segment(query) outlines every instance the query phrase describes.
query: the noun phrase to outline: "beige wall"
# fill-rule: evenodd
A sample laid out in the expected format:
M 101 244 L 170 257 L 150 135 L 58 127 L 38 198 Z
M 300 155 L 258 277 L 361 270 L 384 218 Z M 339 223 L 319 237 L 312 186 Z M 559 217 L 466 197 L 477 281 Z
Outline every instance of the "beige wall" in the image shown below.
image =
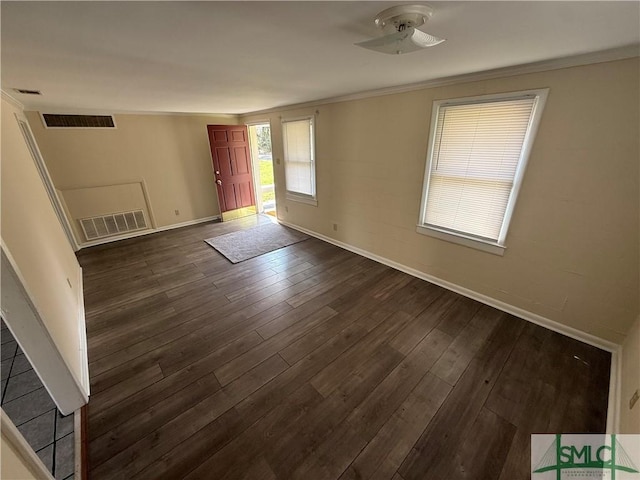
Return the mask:
M 34 162 L 27 147 L 15 117 L 19 110 L 3 99 L 1 106 L 2 116 L 1 133 L 2 137 L 1 152 L 2 156 L 1 173 L 1 236 L 23 278 L 24 284 L 48 331 L 61 354 L 77 381 L 82 382 L 82 361 L 80 353 L 79 318 L 83 311 L 82 301 L 79 297 L 81 274 L 79 264 L 55 213 Z
M 316 125 L 318 207 L 285 200 L 283 163 L 275 163 L 278 215 L 284 220 L 493 298 L 613 342 L 621 343 L 638 313 L 639 251 L 639 155 L 638 58 L 627 60 L 415 91 L 308 108 L 242 117 L 243 122 L 271 119 L 274 157 L 283 159 L 280 119 L 317 112 Z M 505 256 L 501 257 L 418 234 L 415 229 L 418 218 L 433 100 L 548 87 L 550 92 L 509 231 Z M 338 223 L 338 232 L 333 231 L 332 223 Z
M 622 362 L 621 377 L 620 422 L 620 433 L 633 433 L 640 434 L 640 400 L 636 403 L 632 410 L 629 409 L 629 401 L 636 390 L 640 389 L 640 316 L 635 322 L 628 334 L 622 347 L 622 354 L 620 360 Z
M 0 470 L 0 478 L 6 480 L 12 480 L 53 479 L 53 478 L 24 438 L 3 411 L 0 411 L 1 421 Z
M 63 195 L 77 232 L 80 208 L 83 216 L 117 212 L 108 210 L 112 208 L 126 209 L 130 206 L 108 189 L 88 194 L 85 187 L 125 184 L 142 181 L 146 184 L 151 209 L 155 217 L 156 228 L 218 215 L 219 209 L 214 181 L 206 125 L 211 124 L 238 124 L 236 116 L 193 115 L 115 115 L 117 129 L 45 129 L 37 112 L 27 112 L 28 119 L 56 187 Z M 84 188 L 86 195 L 79 201 L 78 192 L 72 193 L 77 188 Z M 175 216 L 175 210 L 181 213 Z
M 7 440 L 3 434 L 2 436 L 0 453 L 2 458 L 0 472 L 0 477 L 7 480 L 30 480 L 39 478 L 30 469 L 26 461 L 21 457 Z

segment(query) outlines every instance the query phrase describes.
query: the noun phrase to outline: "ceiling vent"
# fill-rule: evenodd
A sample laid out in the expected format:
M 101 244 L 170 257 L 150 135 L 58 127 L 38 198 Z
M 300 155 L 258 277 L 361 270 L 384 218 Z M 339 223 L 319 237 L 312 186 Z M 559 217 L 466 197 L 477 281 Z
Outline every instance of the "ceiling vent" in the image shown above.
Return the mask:
M 42 95 L 41 91 L 37 90 L 25 89 L 21 89 L 16 88 L 14 91 L 21 94 L 30 95 Z
M 48 114 L 44 113 L 42 116 L 44 124 L 48 128 L 115 128 L 115 121 L 112 115 L 84 115 L 62 114 Z

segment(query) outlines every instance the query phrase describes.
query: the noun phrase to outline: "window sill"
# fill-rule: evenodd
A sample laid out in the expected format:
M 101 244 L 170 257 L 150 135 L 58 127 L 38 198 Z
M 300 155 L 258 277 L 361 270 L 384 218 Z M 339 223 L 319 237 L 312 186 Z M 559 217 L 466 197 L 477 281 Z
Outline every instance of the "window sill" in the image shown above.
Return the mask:
M 287 192 L 286 195 L 286 199 L 289 200 L 310 205 L 315 206 L 317 206 L 317 199 L 309 196 L 297 194 L 289 192 Z
M 432 227 L 424 225 L 417 225 L 417 233 L 429 236 L 467 247 L 472 248 L 503 257 L 506 247 L 498 244 L 469 237 L 445 231 Z

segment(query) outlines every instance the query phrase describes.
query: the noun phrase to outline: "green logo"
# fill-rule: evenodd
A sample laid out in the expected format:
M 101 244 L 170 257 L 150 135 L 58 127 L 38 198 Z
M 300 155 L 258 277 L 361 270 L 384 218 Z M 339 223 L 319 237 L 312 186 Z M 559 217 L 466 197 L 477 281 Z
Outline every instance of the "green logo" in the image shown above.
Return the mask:
M 602 441 L 596 442 L 569 442 L 564 445 L 562 443 L 562 435 L 556 433 L 555 438 L 533 470 L 533 474 L 555 471 L 557 480 L 561 480 L 562 472 L 566 470 L 580 470 L 587 476 L 589 471 L 601 472 L 604 479 L 606 474 L 608 479 L 615 480 L 617 472 L 624 472 L 638 475 L 639 470 L 620 443 L 616 435 L 583 435 L 582 437 L 591 439 L 596 438 Z M 606 442 L 607 437 L 611 438 L 610 442 Z M 532 440 L 532 456 L 534 445 Z M 575 478 L 577 474 L 570 475 Z M 574 434 L 569 437 L 576 437 Z

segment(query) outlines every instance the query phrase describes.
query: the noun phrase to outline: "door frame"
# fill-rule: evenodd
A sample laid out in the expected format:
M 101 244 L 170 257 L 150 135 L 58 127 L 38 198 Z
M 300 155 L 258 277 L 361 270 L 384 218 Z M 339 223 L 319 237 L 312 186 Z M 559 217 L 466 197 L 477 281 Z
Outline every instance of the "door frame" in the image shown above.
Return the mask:
M 249 135 L 250 150 L 255 190 L 256 201 L 256 205 L 258 213 L 264 213 L 263 210 L 262 194 L 260 180 L 260 176 L 259 159 L 255 159 L 253 156 L 253 147 L 251 143 L 251 135 Z M 269 125 L 270 130 L 272 133 L 272 127 L 270 119 L 265 119 L 263 120 L 258 120 L 245 123 L 248 132 L 250 127 L 260 125 Z M 272 158 L 272 163 L 275 164 L 275 160 L 273 157 L 273 136 L 271 136 Z M 276 193 L 275 176 L 275 168 L 272 166 L 274 173 L 274 194 Z M 277 195 L 275 195 L 276 199 L 276 212 L 277 210 Z M 260 192 L 258 195 L 258 188 L 260 188 Z M 257 145 L 256 150 L 257 152 Z

